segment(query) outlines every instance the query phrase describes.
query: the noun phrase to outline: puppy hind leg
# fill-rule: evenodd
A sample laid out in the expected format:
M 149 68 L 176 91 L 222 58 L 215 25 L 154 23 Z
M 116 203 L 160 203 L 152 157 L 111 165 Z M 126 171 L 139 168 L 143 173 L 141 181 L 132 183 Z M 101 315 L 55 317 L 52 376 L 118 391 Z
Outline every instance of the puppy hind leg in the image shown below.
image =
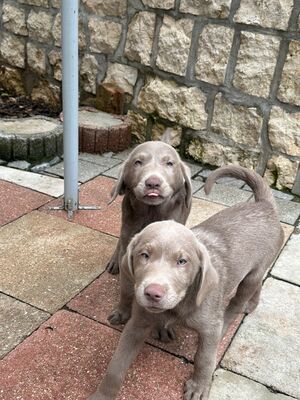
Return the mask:
M 259 303 L 262 286 L 262 281 L 253 295 L 249 300 L 244 310 L 246 314 L 249 314 L 253 312 L 256 308 L 258 304 Z
M 255 306 L 252 310 L 252 312 L 258 303 L 261 287 L 262 282 L 262 278 L 261 274 L 257 274 L 257 269 L 249 273 L 240 283 L 237 290 L 235 295 L 230 301 L 224 313 L 224 321 L 222 333 L 223 337 L 227 331 L 229 326 L 237 316 L 238 314 L 250 312 L 251 306 Z

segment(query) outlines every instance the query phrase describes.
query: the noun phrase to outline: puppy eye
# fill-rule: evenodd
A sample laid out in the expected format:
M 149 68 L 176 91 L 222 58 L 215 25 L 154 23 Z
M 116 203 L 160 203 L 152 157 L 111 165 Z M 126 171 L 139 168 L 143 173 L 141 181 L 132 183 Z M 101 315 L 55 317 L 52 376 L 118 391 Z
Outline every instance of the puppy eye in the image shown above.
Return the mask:
M 140 160 L 136 160 L 134 163 L 135 166 L 141 166 L 142 165 L 142 161 Z
M 167 164 L 167 166 L 171 167 L 175 164 L 171 161 L 168 161 Z
M 177 265 L 183 266 L 184 265 L 187 263 L 187 260 L 183 258 L 181 258 L 177 261 Z
M 144 252 L 142 254 L 141 252 L 141 257 L 145 259 L 146 260 L 150 259 L 149 258 L 149 257 L 148 253 Z

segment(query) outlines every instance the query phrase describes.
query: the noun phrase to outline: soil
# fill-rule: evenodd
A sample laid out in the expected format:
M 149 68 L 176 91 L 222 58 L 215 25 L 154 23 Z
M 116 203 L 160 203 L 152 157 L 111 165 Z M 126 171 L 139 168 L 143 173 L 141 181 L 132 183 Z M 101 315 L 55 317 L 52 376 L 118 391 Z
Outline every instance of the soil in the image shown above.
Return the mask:
M 32 101 L 29 97 L 23 96 L 11 96 L 4 91 L 0 87 L 0 118 L 21 118 L 33 116 L 38 115 L 42 115 L 55 118 L 59 116 L 59 113 L 54 111 L 50 109 L 48 105 L 41 103 L 36 103 Z

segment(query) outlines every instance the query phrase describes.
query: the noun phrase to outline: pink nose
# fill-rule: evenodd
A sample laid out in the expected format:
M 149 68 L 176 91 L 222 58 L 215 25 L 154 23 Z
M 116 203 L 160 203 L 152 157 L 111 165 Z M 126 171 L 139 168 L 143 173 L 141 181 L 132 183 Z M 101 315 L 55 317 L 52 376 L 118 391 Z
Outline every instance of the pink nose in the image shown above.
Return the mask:
M 153 283 L 153 284 L 148 285 L 144 290 L 144 294 L 147 299 L 152 301 L 159 302 L 164 296 L 166 292 L 165 288 L 161 285 Z
M 161 179 L 156 176 L 150 176 L 145 182 L 145 186 L 149 189 L 158 189 L 161 185 Z

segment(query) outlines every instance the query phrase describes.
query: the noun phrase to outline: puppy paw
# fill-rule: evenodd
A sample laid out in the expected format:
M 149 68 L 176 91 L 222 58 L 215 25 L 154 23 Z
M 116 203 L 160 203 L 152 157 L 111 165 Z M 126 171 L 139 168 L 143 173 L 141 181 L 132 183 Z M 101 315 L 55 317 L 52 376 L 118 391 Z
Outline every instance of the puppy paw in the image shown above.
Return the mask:
M 153 331 L 152 335 L 153 339 L 158 340 L 162 342 L 167 343 L 173 341 L 176 337 L 176 335 L 174 329 L 170 327 L 158 327 Z
M 117 325 L 124 324 L 129 320 L 130 316 L 130 312 L 128 311 L 122 311 L 118 309 L 116 309 L 109 315 L 107 319 L 111 325 Z
M 184 392 L 184 400 L 208 400 L 210 388 L 208 387 L 203 387 L 197 383 L 192 379 L 190 379 L 185 383 Z
M 119 267 L 118 263 L 113 260 L 112 260 L 107 264 L 106 269 L 110 274 L 115 275 L 119 273 Z

